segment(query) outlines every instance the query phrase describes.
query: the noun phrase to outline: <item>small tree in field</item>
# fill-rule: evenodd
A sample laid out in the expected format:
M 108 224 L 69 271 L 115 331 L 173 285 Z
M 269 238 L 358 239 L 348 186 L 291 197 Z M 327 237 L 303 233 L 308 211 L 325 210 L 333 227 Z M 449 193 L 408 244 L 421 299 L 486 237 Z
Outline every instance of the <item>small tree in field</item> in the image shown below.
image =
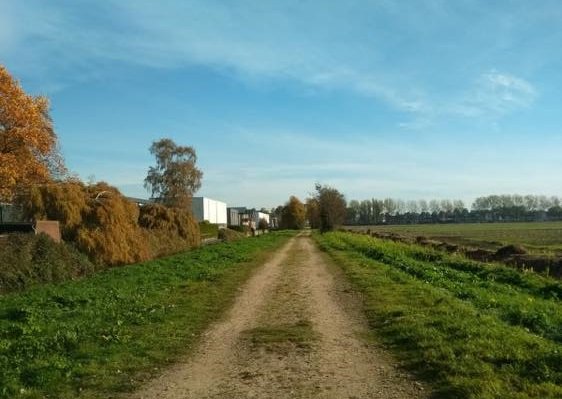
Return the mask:
M 317 183 L 316 188 L 316 198 L 318 202 L 319 227 L 321 232 L 331 231 L 344 223 L 346 215 L 346 201 L 344 195 L 340 193 L 337 189 L 327 186 L 323 186 Z
M 197 156 L 194 148 L 189 146 L 178 146 L 170 139 L 165 138 L 154 142 L 150 147 L 150 151 L 156 158 L 156 166 L 149 168 L 148 174 L 145 180 L 145 187 L 151 192 L 152 196 L 157 202 L 162 203 L 167 206 L 188 209 L 190 208 L 193 195 L 201 186 L 201 181 L 203 174 L 201 170 L 196 167 Z

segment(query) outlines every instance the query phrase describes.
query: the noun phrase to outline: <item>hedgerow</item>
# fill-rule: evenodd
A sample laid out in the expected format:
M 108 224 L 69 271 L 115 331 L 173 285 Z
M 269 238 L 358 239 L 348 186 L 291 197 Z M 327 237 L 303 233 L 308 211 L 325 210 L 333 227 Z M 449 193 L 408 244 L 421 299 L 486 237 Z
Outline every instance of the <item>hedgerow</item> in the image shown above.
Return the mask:
M 125 198 L 117 189 L 103 182 L 90 185 L 86 185 L 78 181 L 69 181 L 33 187 L 30 192 L 22 201 L 25 212 L 31 219 L 59 220 L 63 240 L 75 244 L 77 249 L 85 253 L 96 263 L 107 266 L 122 265 L 151 259 L 197 246 L 200 242 L 199 228 L 191 213 L 187 210 L 168 208 L 157 204 L 141 207 Z

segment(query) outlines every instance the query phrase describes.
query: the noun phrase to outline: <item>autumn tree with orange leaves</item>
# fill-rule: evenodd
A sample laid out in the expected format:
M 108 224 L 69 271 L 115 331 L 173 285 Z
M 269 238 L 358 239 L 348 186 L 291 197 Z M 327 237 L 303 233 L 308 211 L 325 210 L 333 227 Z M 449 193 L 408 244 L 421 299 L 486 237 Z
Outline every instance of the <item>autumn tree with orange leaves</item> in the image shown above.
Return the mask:
M 26 191 L 30 186 L 47 183 L 55 177 L 61 176 L 65 171 L 62 159 L 58 150 L 57 139 L 49 113 L 49 100 L 41 95 L 36 97 L 26 94 L 18 82 L 12 77 L 4 66 L 0 65 L 0 201 L 12 201 L 16 193 L 20 190 Z

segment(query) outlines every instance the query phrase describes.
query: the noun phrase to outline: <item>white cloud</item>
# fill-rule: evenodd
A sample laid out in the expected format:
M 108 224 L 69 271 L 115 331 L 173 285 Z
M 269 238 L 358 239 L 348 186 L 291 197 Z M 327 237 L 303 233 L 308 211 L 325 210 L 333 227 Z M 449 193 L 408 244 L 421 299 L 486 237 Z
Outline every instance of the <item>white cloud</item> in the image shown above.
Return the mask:
M 480 76 L 474 89 L 470 92 L 465 100 L 453 106 L 452 111 L 468 117 L 479 116 L 486 114 L 500 115 L 530 106 L 538 96 L 538 92 L 532 84 L 522 78 L 506 73 L 501 73 L 495 70 L 493 70 Z

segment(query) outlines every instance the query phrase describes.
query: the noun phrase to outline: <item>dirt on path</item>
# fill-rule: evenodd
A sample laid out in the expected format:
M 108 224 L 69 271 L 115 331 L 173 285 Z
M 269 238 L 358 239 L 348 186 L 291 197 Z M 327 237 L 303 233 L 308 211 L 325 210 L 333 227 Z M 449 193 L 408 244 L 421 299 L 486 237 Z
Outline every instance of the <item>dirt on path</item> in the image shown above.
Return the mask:
M 205 335 L 198 350 L 183 363 L 179 363 L 129 397 L 133 399 L 243 398 L 423 398 L 428 396 L 425 388 L 396 367 L 392 358 L 378 347 L 369 343 L 366 322 L 360 312 L 360 302 L 351 292 L 339 270 L 331 264 L 305 234 L 293 239 L 269 261 L 259 269 L 243 288 L 234 305 L 223 320 L 213 325 Z

